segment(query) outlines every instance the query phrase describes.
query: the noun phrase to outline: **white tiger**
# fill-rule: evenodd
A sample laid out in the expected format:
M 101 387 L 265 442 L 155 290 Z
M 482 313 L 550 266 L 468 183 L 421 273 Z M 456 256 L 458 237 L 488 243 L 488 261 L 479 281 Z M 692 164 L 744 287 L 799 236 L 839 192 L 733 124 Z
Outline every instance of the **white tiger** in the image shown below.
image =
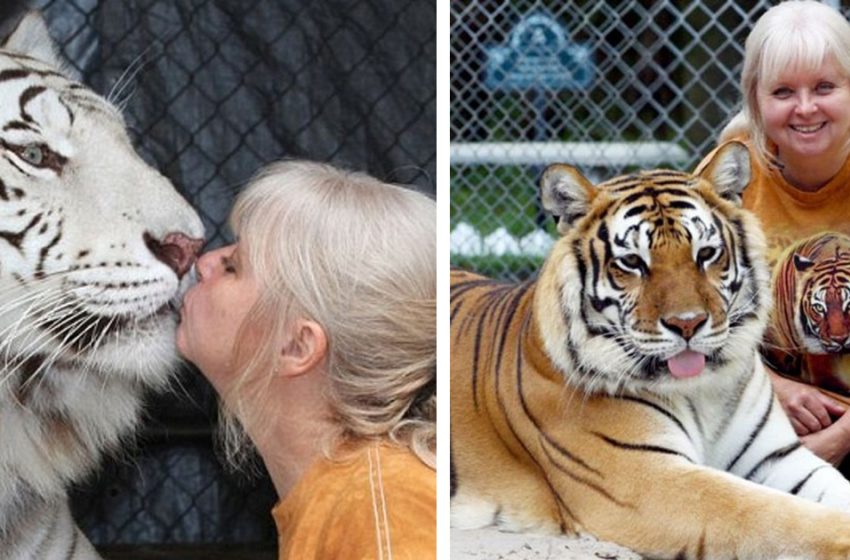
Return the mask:
M 202 243 L 203 227 L 197 215 L 163 176 L 143 162 L 131 147 L 122 117 L 112 104 L 66 76 L 41 16 L 30 12 L 0 49 L 0 357 L 0 556 L 4 559 L 92 559 L 100 557 L 71 519 L 65 487 L 89 472 L 105 450 L 113 449 L 137 422 L 144 390 L 163 386 L 178 360 L 172 336 L 176 322 L 173 306 L 182 280 Z

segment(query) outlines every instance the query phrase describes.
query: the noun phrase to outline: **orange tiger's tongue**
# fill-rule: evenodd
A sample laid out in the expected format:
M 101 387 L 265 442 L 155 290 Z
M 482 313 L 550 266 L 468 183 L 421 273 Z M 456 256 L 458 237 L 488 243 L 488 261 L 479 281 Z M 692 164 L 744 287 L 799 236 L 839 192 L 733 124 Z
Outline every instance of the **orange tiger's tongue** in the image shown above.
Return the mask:
M 705 355 L 689 350 L 685 350 L 667 360 L 667 365 L 673 377 L 678 378 L 688 378 L 697 376 L 702 372 L 705 366 Z

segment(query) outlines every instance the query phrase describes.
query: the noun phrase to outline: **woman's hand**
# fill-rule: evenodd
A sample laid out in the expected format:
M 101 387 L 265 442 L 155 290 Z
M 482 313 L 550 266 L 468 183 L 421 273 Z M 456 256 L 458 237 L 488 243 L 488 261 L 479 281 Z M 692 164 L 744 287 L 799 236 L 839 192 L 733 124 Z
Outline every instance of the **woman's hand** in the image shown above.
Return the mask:
M 833 417 L 842 416 L 846 408 L 841 404 L 825 395 L 812 386 L 797 382 L 780 375 L 769 369 L 774 389 L 782 406 L 789 418 L 798 436 L 805 436 L 822 430 L 830 426 L 833 422 Z
M 837 467 L 850 452 L 850 414 L 846 414 L 838 419 L 829 427 L 802 437 L 801 440 L 805 446 L 816 455 Z

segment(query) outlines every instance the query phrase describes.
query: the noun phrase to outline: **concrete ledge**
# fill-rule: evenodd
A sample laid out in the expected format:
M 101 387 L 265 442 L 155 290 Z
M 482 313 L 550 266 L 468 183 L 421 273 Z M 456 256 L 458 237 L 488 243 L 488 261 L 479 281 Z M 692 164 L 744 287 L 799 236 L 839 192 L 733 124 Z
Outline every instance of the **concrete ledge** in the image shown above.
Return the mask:
M 641 556 L 627 549 L 612 543 L 597 540 L 589 536 L 548 536 L 527 533 L 523 534 L 501 532 L 492 527 L 478 530 L 451 530 L 451 560 L 584 560 L 589 559 L 622 560 L 640 560 Z

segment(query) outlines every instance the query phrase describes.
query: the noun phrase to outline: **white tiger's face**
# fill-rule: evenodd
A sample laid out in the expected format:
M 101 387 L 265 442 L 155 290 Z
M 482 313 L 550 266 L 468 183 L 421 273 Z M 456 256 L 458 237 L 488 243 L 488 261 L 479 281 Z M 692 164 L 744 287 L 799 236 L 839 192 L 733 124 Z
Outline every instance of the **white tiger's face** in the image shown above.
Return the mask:
M 0 359 L 5 366 L 27 363 L 32 374 L 46 364 L 83 366 L 92 371 L 124 372 L 151 381 L 163 377 L 176 357 L 173 339 L 175 316 L 172 307 L 180 288 L 180 283 L 201 244 L 204 230 L 196 213 L 163 176 L 144 162 L 132 149 L 123 120 L 115 107 L 92 91 L 60 74 L 54 61 L 44 62 L 15 52 L 33 43 L 33 29 L 18 29 L 0 52 L 0 275 Z M 42 43 L 30 56 L 38 56 L 51 50 Z

